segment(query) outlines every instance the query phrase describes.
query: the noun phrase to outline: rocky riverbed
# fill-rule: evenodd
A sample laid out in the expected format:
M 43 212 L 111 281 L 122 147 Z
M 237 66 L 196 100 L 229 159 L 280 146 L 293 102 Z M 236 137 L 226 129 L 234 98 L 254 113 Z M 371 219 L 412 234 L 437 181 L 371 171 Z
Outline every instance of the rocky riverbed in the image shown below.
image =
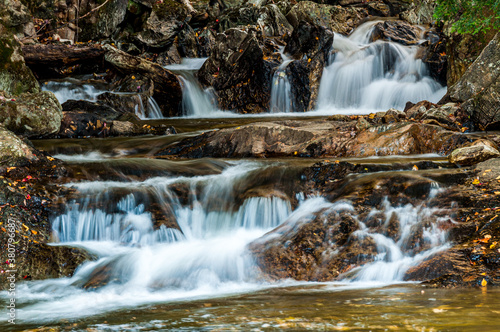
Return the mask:
M 9 248 L 7 223 L 16 220 L 15 263 L 3 256 L 4 271 L 13 263 L 17 269 L 16 280 L 36 280 L 72 276 L 81 263 L 99 259 L 97 254 L 69 246 L 54 246 L 53 219 L 65 211 L 72 200 L 81 198 L 81 188 L 70 183 L 81 181 L 145 181 L 154 176 L 165 176 L 164 169 L 169 162 L 168 176 L 199 176 L 219 173 L 230 163 L 240 159 L 273 159 L 293 164 L 288 168 L 255 176 L 254 183 L 239 186 L 232 206 L 221 197 L 210 204 L 236 211 L 251 197 L 277 197 L 296 209 L 301 203 L 300 195 L 319 195 L 330 205 L 349 200 L 350 209 L 332 212 L 325 206 L 306 218 L 287 221 L 246 246 L 256 261 L 260 280 L 274 281 L 286 278 L 310 281 L 335 281 L 355 276 L 360 267 L 376 261 L 378 245 L 368 234 L 382 234 L 397 244 L 402 238 L 401 213 L 392 211 L 410 204 L 416 209 L 430 208 L 428 219 L 406 233 L 401 252 L 415 257 L 424 251 L 426 256 L 403 272 L 401 280 L 421 281 L 430 286 L 443 287 L 499 285 L 500 250 L 499 208 L 500 192 L 499 112 L 500 36 L 495 30 L 476 38 L 452 34 L 444 22 L 435 23 L 432 14 L 435 1 L 334 1 L 323 3 L 304 1 L 121 1 L 32 1 L 0 0 L 0 248 L 4 254 Z M 379 92 L 374 84 L 362 88 L 365 95 L 384 95 L 385 90 L 397 91 L 396 97 L 405 96 L 404 84 L 429 84 L 428 98 L 436 100 L 404 100 L 403 107 L 359 112 L 362 107 L 322 110 L 319 102 L 331 94 L 320 89 L 329 70 L 360 60 L 355 53 L 381 60 L 381 73 L 370 72 L 375 81 L 390 81 Z M 204 58 L 203 64 L 192 73 L 197 89 L 215 112 L 209 119 L 182 118 L 187 112 L 186 77 L 165 67 L 182 64 L 182 58 Z M 94 97 L 60 102 L 49 88 L 56 81 L 64 87 L 68 78 L 103 91 Z M 150 158 L 151 164 L 117 166 L 116 170 L 74 165 L 67 155 L 90 159 L 95 152 L 99 161 L 108 158 Z M 174 213 L 157 202 L 150 206 L 155 231 L 163 228 L 182 230 Z M 294 113 L 271 116 L 274 84 L 287 87 L 287 102 Z M 99 288 L 113 281 L 112 265 L 102 265 L 81 287 Z M 173 190 L 183 205 L 193 206 L 192 198 L 204 189 L 179 182 Z M 446 233 L 448 246 L 434 253 L 424 235 L 434 226 Z M 203 167 L 184 165 L 200 158 L 218 158 L 224 161 Z M 75 139 L 73 148 L 53 148 L 65 139 Z M 418 68 L 407 68 L 402 53 L 411 55 Z M 352 81 L 330 82 L 338 90 Z M 448 93 L 435 98 L 446 85 Z M 439 188 L 432 198 L 430 192 L 437 184 Z M 406 163 L 405 155 L 418 159 Z M 7 285 L 2 274 L 0 287 Z

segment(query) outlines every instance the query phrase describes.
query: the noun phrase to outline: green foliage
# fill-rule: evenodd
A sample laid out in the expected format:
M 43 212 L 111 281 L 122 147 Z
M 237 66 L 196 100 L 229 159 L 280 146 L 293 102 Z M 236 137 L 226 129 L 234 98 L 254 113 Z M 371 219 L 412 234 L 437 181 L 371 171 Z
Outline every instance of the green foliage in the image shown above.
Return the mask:
M 463 34 L 466 33 L 476 34 L 480 32 L 485 32 L 490 29 L 500 30 L 500 0 L 437 0 L 437 5 L 434 16 L 437 20 L 447 21 L 451 23 L 453 31 Z

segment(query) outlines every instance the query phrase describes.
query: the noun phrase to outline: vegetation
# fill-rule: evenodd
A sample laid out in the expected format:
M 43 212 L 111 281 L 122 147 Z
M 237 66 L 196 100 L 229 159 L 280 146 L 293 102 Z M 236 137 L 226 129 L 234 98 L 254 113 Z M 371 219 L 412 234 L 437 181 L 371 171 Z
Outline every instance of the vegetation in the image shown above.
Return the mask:
M 476 34 L 480 32 L 485 32 L 490 29 L 500 30 L 500 0 L 437 0 L 437 7 L 433 16 L 438 20 L 451 22 L 453 31 L 463 34 L 466 33 Z

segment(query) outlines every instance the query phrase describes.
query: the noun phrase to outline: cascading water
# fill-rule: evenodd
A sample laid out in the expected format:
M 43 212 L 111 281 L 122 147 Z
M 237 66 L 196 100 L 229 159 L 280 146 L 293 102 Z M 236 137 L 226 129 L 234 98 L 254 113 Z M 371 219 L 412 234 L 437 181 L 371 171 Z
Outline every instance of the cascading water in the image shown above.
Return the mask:
M 186 116 L 203 117 L 209 117 L 219 113 L 216 103 L 216 99 L 211 88 L 203 89 L 197 79 L 195 74 L 201 67 L 208 58 L 196 58 L 194 59 L 184 58 L 181 64 L 175 65 L 171 65 L 164 67 L 178 74 L 182 83 L 183 94 L 182 109 L 182 114 Z
M 94 85 L 90 84 L 80 84 L 80 81 L 71 79 L 66 81 L 49 81 L 42 85 L 42 91 L 48 91 L 53 92 L 61 105 L 68 100 L 86 100 L 94 102 L 97 101 L 97 96 L 107 91 L 107 90 L 98 88 Z
M 378 22 L 368 22 L 358 28 L 351 36 L 345 37 L 339 34 L 335 34 L 332 48 L 334 52 L 330 65 L 324 69 L 318 97 L 318 109 L 340 111 L 345 110 L 349 113 L 367 113 L 373 111 L 384 111 L 390 108 L 403 109 L 408 101 L 415 103 L 422 100 L 437 102 L 446 93 L 446 89 L 430 77 L 426 66 L 421 60 L 416 58 L 417 52 L 417 47 L 401 45 L 393 42 L 383 41 L 369 42 L 374 28 Z
M 289 113 L 294 111 L 292 98 L 291 93 L 291 85 L 289 80 L 286 74 L 286 68 L 293 60 L 289 58 L 283 53 L 284 47 L 279 51 L 283 61 L 276 71 L 274 73 L 272 83 L 270 106 L 270 113 Z

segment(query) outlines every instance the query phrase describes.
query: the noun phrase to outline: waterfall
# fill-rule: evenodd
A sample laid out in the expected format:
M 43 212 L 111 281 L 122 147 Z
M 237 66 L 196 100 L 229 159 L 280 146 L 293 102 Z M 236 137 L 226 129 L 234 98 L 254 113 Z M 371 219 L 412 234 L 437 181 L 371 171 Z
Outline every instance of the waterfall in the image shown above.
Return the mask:
M 369 42 L 374 26 L 377 22 L 368 22 L 359 27 L 351 36 L 345 37 L 339 34 L 335 34 L 332 48 L 334 53 L 331 60 L 331 64 L 324 69 L 318 97 L 318 110 L 346 110 L 350 112 L 363 113 L 374 111 L 384 111 L 390 108 L 403 109 L 408 101 L 415 103 L 422 100 L 437 102 L 446 92 L 446 88 L 442 86 L 430 76 L 427 67 L 421 59 L 417 59 L 417 47 L 411 46 L 403 46 L 394 42 L 382 41 Z
M 291 93 L 291 85 L 289 80 L 286 74 L 286 68 L 293 60 L 289 58 L 283 53 L 284 47 L 280 48 L 280 54 L 282 58 L 282 63 L 274 73 L 273 75 L 270 106 L 270 113 L 289 113 L 294 111 L 292 98 Z
M 42 90 L 53 92 L 60 104 L 62 104 L 68 100 L 85 100 L 93 102 L 97 101 L 97 96 L 107 91 L 108 90 L 101 89 L 91 84 L 82 84 L 79 80 L 69 79 L 65 81 L 48 81 L 42 84 Z
M 197 79 L 195 74 L 201 67 L 208 58 L 196 58 L 194 59 L 184 58 L 181 64 L 175 65 L 171 65 L 164 67 L 179 75 L 181 80 L 183 93 L 182 108 L 182 113 L 184 116 L 207 117 L 212 116 L 219 111 L 218 110 L 215 96 L 212 88 L 203 89 Z

